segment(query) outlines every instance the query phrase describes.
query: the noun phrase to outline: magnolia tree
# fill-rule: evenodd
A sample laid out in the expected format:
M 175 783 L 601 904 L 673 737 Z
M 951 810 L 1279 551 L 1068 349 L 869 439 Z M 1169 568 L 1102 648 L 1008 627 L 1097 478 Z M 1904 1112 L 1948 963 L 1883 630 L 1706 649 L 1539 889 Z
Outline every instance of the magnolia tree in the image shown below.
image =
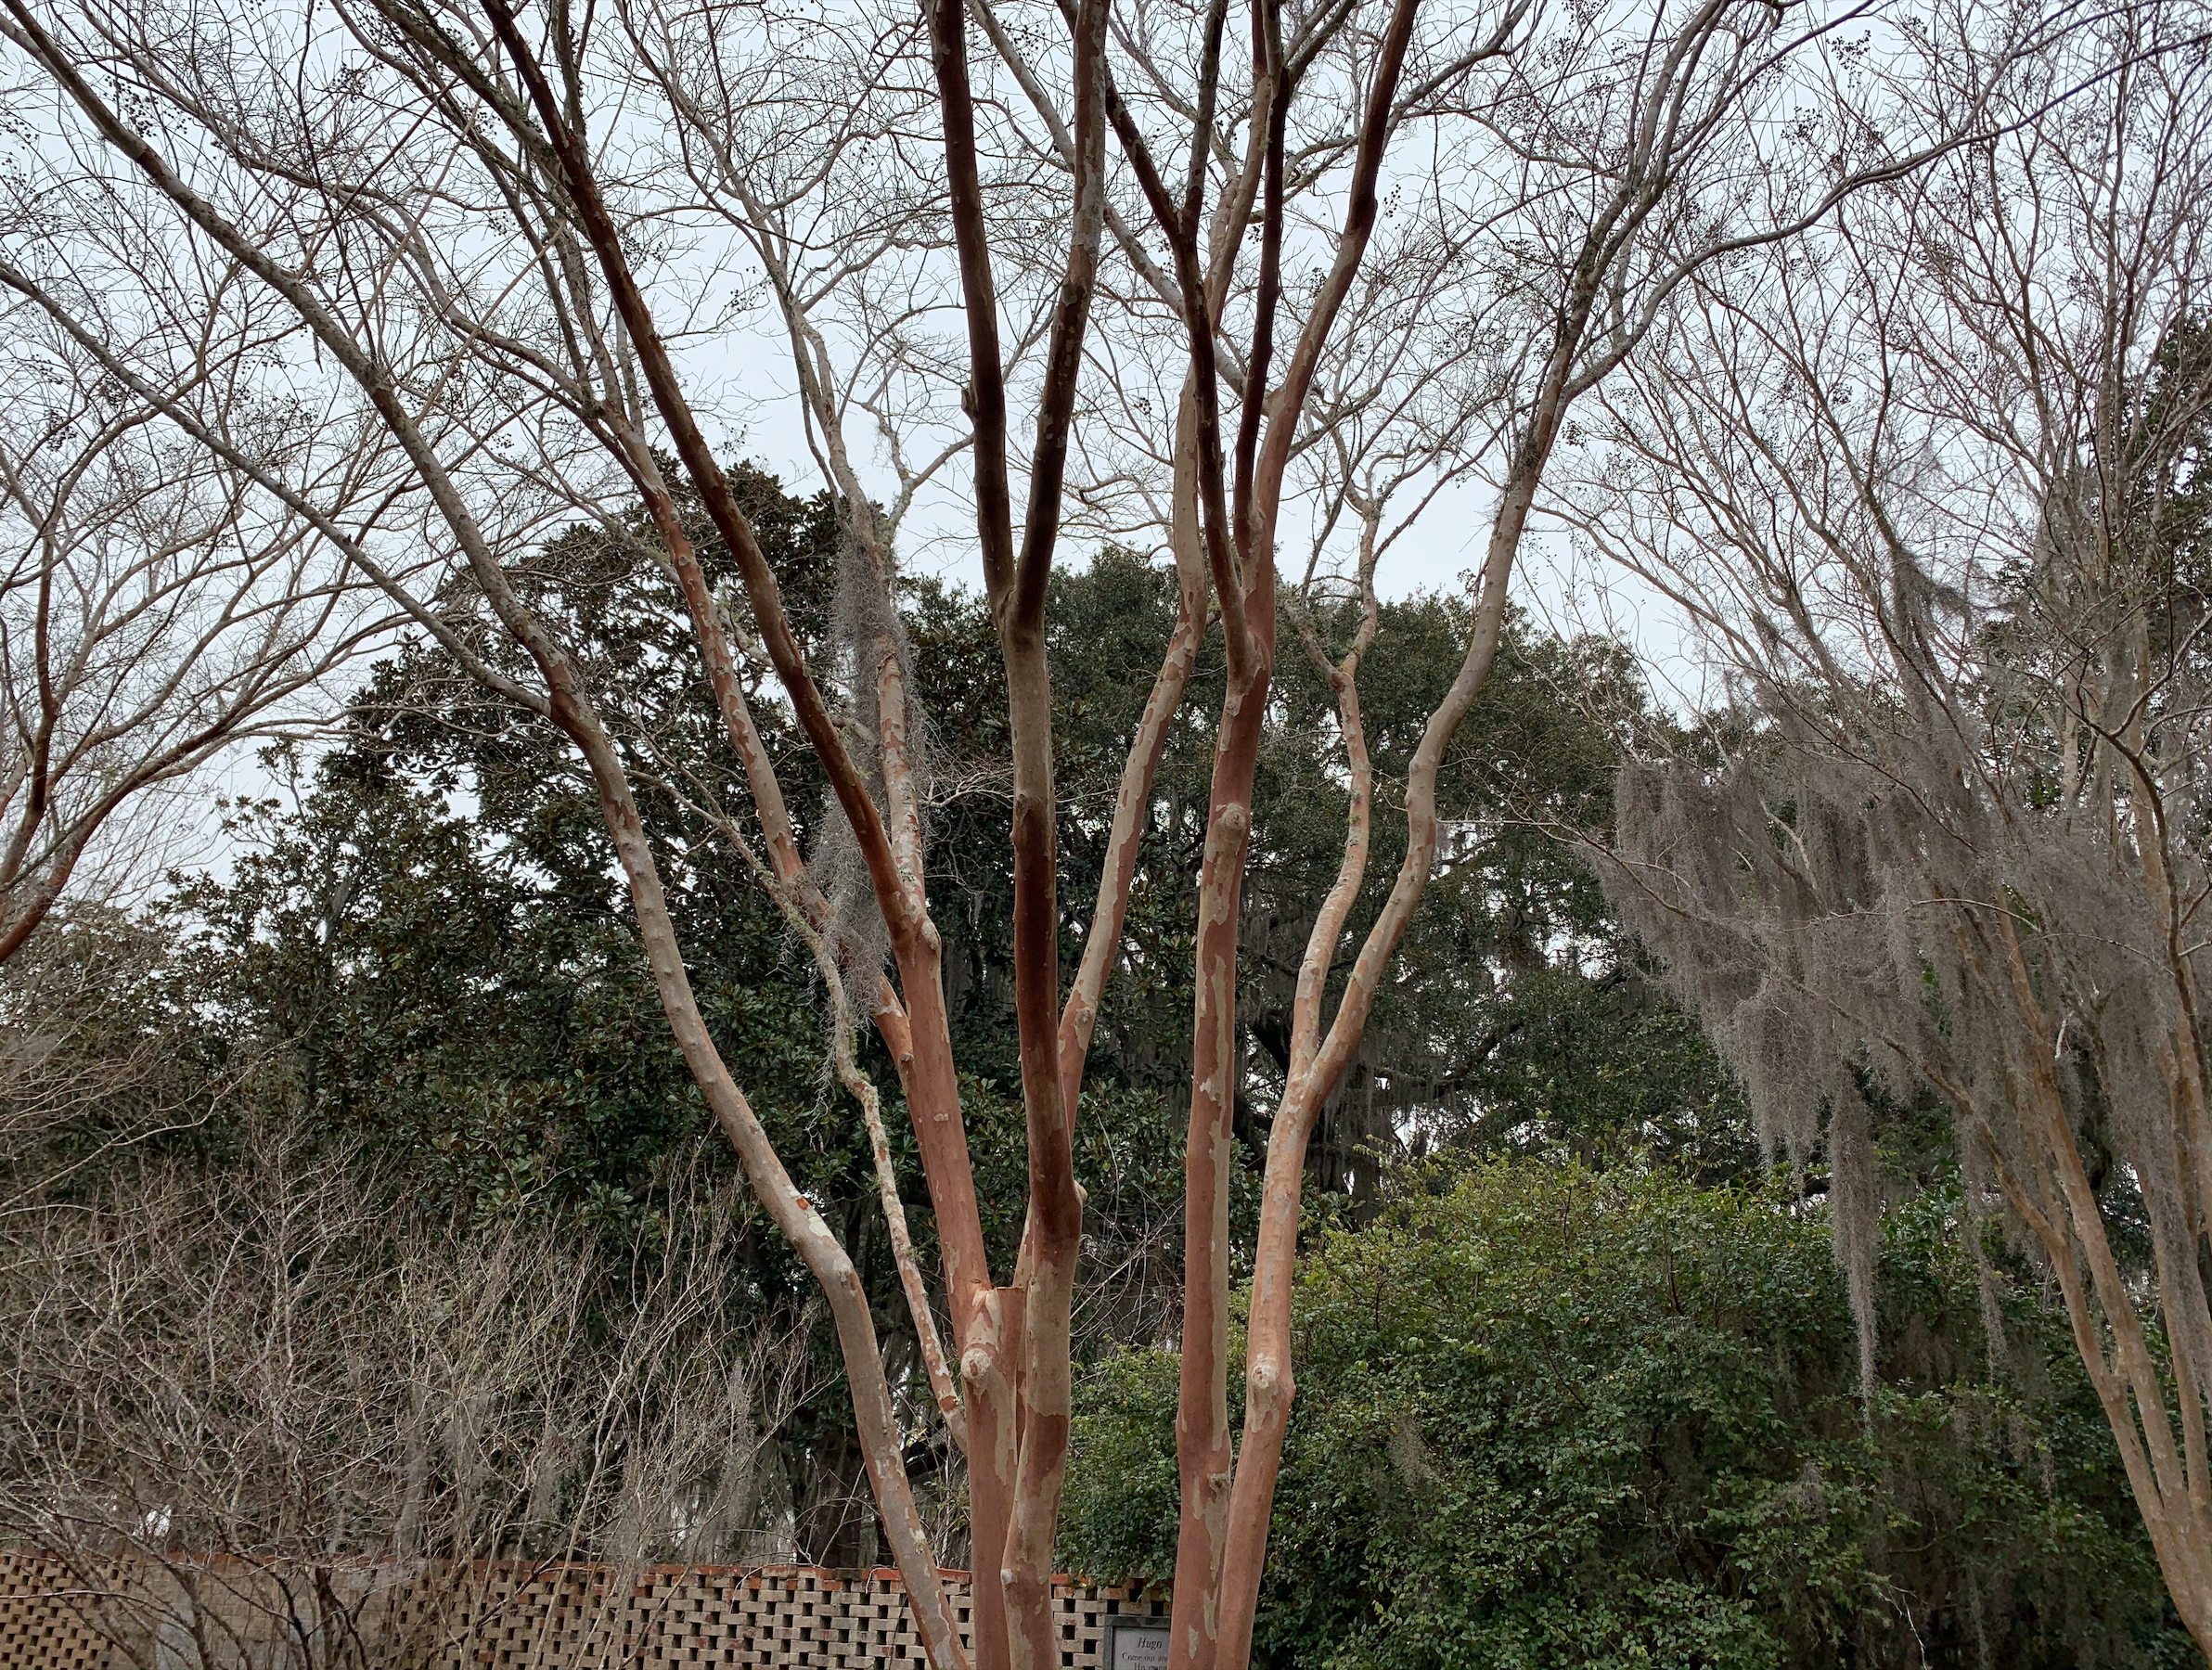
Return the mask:
M 2202 1259 L 2211 1215 L 2206 1049 L 2206 445 L 2212 438 L 2212 339 L 2206 334 L 2212 109 L 2200 7 L 2138 7 L 2083 28 L 1996 114 L 1998 133 L 1895 191 L 1860 198 L 1786 262 L 1759 262 L 1688 285 L 1649 361 L 1611 392 L 1606 469 L 1575 498 L 1585 534 L 1678 603 L 1730 697 L 1706 758 L 1631 765 L 1622 778 L 1610 888 L 1734 1060 L 1775 1142 L 1801 1158 L 1824 1142 L 1843 1254 L 1871 1368 L 1871 1267 L 1879 1239 L 1871 1122 L 1881 1108 L 1932 1097 L 1956 1116 L 1975 1253 L 1995 1214 L 2061 1292 L 2174 1602 L 2200 1643 L 2212 1647 L 2212 1500 L 2206 1493 L 2212 1328 Z M 1972 96 L 1970 62 L 1932 59 L 1923 96 L 1937 107 Z
M 836 1326 L 882 1528 L 938 1670 L 968 1663 L 902 1460 L 915 1402 L 889 1380 L 854 1262 L 791 1178 L 701 1018 L 652 829 L 677 810 L 737 845 L 812 955 L 828 995 L 834 1068 L 868 1124 L 932 1400 L 966 1459 L 977 1664 L 1056 1664 L 1049 1574 L 1069 1433 L 1070 1314 L 1084 1219 L 1071 1148 L 1089 1040 L 1116 967 L 1157 764 L 1174 726 L 1210 725 L 1216 749 L 1196 910 L 1173 1664 L 1245 1664 L 1291 1397 L 1290 1303 L 1306 1140 L 1349 1062 L 1438 855 L 1437 772 L 1490 668 L 1526 522 L 1576 402 L 1621 365 L 1691 275 L 1812 225 L 1867 183 L 1901 180 L 1979 122 L 1981 101 L 2066 20 L 2017 15 L 1958 41 L 1982 90 L 1935 120 L 1854 59 L 1860 9 L 1729 0 L 1547 14 L 1530 0 L 1025 6 L 937 0 L 919 18 L 894 9 L 379 1 L 323 10 L 4 0 L 5 33 L 71 144 L 41 156 L 53 197 L 113 195 L 162 211 L 211 277 L 164 302 L 177 327 L 123 353 L 65 280 L 128 263 L 74 226 L 11 240 L 11 284 L 177 432 L 315 527 L 494 697 L 564 735 L 598 800 L 673 1035 L 762 1202 L 820 1286 Z M 1011 1268 L 989 1261 L 928 891 L 929 755 L 897 600 L 899 550 L 921 528 L 978 558 L 1007 672 L 1015 992 L 1027 1150 L 1026 1217 Z M 1238 906 L 1280 627 L 1324 670 L 1339 708 L 1346 841 L 1299 966 L 1287 1074 L 1271 1123 L 1251 1303 L 1242 1441 L 1228 1420 L 1230 1119 L 1240 1083 Z M 1047 615 L 1052 564 L 1070 535 L 1141 545 L 1174 565 L 1181 608 L 1124 765 L 1097 897 L 1060 897 Z M 1379 654 L 1379 568 L 1425 507 L 1471 475 L 1493 490 L 1463 656 L 1390 800 L 1406 819 L 1406 854 L 1379 913 L 1356 924 L 1378 796 L 1360 719 L 1359 678 Z M 600 695 L 589 634 L 537 550 L 551 518 L 580 519 L 674 577 L 729 749 L 725 781 L 681 771 Z M 714 378 L 766 323 L 789 416 L 839 503 L 842 539 L 829 649 L 811 654 L 714 450 Z M 306 386 L 348 421 L 384 517 L 358 527 L 143 363 L 196 353 L 191 320 L 274 305 L 289 313 L 281 349 L 236 375 Z M 920 1156 L 943 1265 L 933 1284 L 914 1257 L 878 1098 L 851 1046 L 861 1015 L 888 1047 Z M 1217 631 L 1228 674 L 1218 714 L 1183 713 L 1198 647 Z M 796 736 L 829 803 L 808 851 L 780 734 Z M 449 577 L 410 588 L 395 555 L 427 548 Z M 701 527 L 735 575 L 717 584 Z

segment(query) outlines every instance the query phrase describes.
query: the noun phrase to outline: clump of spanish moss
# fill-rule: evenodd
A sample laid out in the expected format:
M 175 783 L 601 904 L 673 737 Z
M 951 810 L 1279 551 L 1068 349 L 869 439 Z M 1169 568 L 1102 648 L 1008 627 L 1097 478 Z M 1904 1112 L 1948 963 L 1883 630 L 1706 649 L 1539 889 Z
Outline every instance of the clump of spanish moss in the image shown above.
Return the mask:
M 2062 1293 L 2155 1535 L 2164 1498 L 2189 1497 L 2212 1390 L 2212 1315 L 2200 1252 L 2212 1214 L 2212 1120 L 2203 993 L 2212 964 L 2201 907 L 2212 884 L 2203 854 L 2212 807 L 2203 760 L 2212 678 L 2193 471 L 2212 386 L 2212 342 L 2199 341 L 2138 394 L 2112 394 L 2109 452 L 2046 478 L 2013 558 L 1987 560 L 1985 519 L 1957 530 L 1928 522 L 1918 551 L 1897 534 L 1904 506 L 1927 502 L 1922 467 L 1885 457 L 1869 464 L 1833 505 L 1817 561 L 1790 532 L 1737 542 L 1728 572 L 1669 554 L 1736 693 L 1701 757 L 1629 763 L 1617 783 L 1615 840 L 1599 858 L 1609 895 L 1741 1076 L 1769 1152 L 1828 1162 L 1837 1253 L 1859 1327 L 1862 1383 L 1872 1385 L 1880 1199 L 1871 1120 L 1880 1106 L 1935 1100 L 1954 1115 L 1973 1240 L 1992 1213 Z M 1743 493 L 1754 467 L 1730 456 Z
M 904 698 L 902 720 L 915 805 L 926 809 L 930 791 L 932 739 L 914 674 L 909 635 L 893 601 L 888 577 L 865 545 L 849 533 L 840 545 L 836 587 L 830 621 L 837 680 L 846 695 L 842 717 L 847 745 L 879 808 L 886 804 L 880 674 L 887 660 L 895 666 Z M 810 869 L 830 908 L 830 939 L 842 966 L 855 971 L 881 968 L 889 955 L 887 929 L 849 819 L 833 790 L 829 792 Z

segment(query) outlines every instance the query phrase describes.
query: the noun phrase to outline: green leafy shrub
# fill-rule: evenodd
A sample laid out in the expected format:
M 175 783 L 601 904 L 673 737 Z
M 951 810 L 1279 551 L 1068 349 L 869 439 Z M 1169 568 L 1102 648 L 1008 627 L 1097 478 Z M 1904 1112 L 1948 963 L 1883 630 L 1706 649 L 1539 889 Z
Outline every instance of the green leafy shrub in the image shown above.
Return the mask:
M 1267 1664 L 1347 1670 L 1794 1670 L 1805 1666 L 2199 1664 L 2167 1607 L 2107 1433 L 2057 1318 L 2020 1285 L 1992 1291 L 2002 1339 L 1996 1371 L 1954 1194 L 1933 1190 L 1890 1214 L 1883 1261 L 1880 1383 L 1861 1401 L 1854 1336 L 1822 1211 L 1772 1188 L 1700 1188 L 1674 1176 L 1518 1162 L 1422 1173 L 1370 1227 L 1329 1234 L 1306 1266 L 1295 1313 L 1299 1392 L 1274 1519 L 1258 1647 Z M 1062 1558 L 1080 1568 L 1163 1581 L 1173 1568 L 1175 1358 L 1154 1353 L 1112 1360 L 1085 1383 Z

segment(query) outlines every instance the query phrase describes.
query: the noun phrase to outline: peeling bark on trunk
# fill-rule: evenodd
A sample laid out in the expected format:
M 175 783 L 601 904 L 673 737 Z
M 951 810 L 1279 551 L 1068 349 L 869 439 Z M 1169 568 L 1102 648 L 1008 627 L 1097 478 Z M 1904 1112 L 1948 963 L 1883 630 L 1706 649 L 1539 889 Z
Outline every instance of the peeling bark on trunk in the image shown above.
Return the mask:
M 1227 1535 L 1232 1458 L 1226 1381 L 1228 1339 L 1228 1188 L 1238 1059 L 1236 1041 L 1237 961 L 1243 865 L 1249 845 L 1254 774 L 1272 659 L 1273 590 L 1270 563 L 1253 590 L 1255 614 L 1264 606 L 1265 621 L 1249 623 L 1255 657 L 1246 680 L 1232 685 L 1222 713 L 1213 777 L 1207 840 L 1200 877 L 1191 1101 L 1186 1158 L 1185 1287 L 1177 1430 L 1180 1500 L 1170 1670 L 1205 1670 L 1215 1664 L 1221 1622 L 1215 1599 Z

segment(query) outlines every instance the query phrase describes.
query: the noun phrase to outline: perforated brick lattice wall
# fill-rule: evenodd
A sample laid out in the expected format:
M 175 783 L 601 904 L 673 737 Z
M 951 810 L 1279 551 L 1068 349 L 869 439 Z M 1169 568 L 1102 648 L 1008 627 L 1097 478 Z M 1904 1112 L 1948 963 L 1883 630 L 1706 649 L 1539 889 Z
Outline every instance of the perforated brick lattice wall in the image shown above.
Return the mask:
M 259 1670 L 341 1664 L 395 1670 L 673 1670 L 676 1666 L 745 1666 L 766 1670 L 847 1670 L 924 1663 L 902 1585 L 893 1571 L 842 1574 L 814 1568 L 550 1566 L 521 1562 L 401 1569 L 388 1564 L 319 1573 L 224 1560 L 184 1562 L 169 1571 L 125 1563 L 89 1570 L 41 1556 L 0 1553 L 0 1670 Z M 1118 1614 L 1163 1616 L 1164 1600 L 1094 1584 L 1061 1579 L 1054 1587 L 1063 1670 L 1104 1670 L 1107 1620 Z M 965 1645 L 970 1610 L 967 1574 L 945 1574 Z

